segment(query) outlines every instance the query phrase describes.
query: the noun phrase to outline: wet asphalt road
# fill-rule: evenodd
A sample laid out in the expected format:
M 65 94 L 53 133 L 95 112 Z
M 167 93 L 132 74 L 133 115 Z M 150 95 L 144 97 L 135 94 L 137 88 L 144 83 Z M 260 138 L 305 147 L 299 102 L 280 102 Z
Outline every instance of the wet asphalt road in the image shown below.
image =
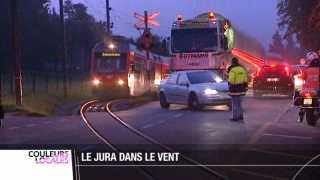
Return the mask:
M 221 148 L 228 147 L 232 145 L 246 149 L 244 152 L 222 151 L 217 151 L 214 156 L 215 164 L 249 164 L 303 164 L 315 155 L 311 152 L 305 153 L 303 146 L 320 144 L 320 127 L 311 127 L 303 123 L 297 123 L 297 109 L 290 104 L 290 99 L 283 97 L 268 97 L 258 98 L 246 97 L 243 103 L 245 112 L 244 121 L 234 122 L 228 121 L 232 114 L 225 106 L 209 107 L 201 111 L 191 111 L 187 107 L 179 105 L 173 105 L 168 109 L 161 109 L 158 102 L 152 102 L 130 110 L 115 112 L 123 120 L 151 137 L 180 151 L 184 151 L 205 164 L 212 164 L 213 161 L 209 159 L 207 154 Z M 8 117 L 6 121 L 6 128 L 0 131 L 0 144 L 83 144 L 85 149 L 89 149 L 97 144 L 102 144 L 88 129 L 79 116 L 70 116 L 66 117 L 40 118 L 22 118 Z M 131 146 L 135 148 L 148 143 L 127 134 L 127 130 L 119 127 L 117 123 L 104 112 L 88 112 L 88 117 L 94 126 L 114 143 L 123 147 Z M 243 178 L 250 179 L 291 179 L 299 168 L 295 167 L 262 168 L 256 167 L 236 167 L 225 167 L 211 167 L 235 179 Z M 255 145 L 261 145 L 258 149 Z M 236 152 L 240 155 L 235 156 Z

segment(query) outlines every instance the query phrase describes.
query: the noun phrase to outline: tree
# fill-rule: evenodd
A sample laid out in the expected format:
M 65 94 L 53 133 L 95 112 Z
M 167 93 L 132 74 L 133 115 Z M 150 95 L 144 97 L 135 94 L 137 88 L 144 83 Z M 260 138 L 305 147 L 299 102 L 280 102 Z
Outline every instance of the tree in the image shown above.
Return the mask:
M 277 32 L 273 35 L 272 40 L 272 44 L 269 45 L 269 52 L 279 55 L 283 60 L 285 56 L 284 52 L 285 50 L 283 43 L 282 38 L 279 32 L 280 31 L 275 31 Z
M 300 44 L 305 48 L 312 50 L 317 50 L 320 46 L 320 22 L 319 24 L 320 16 L 319 12 L 320 6 L 319 0 L 310 0 L 306 1 L 296 0 L 280 0 L 277 5 L 278 11 L 278 15 L 280 16 L 280 20 L 279 25 L 281 29 L 285 31 L 285 39 L 291 35 L 295 34 Z
M 87 7 L 81 3 L 73 4 L 71 0 L 67 0 L 65 3 L 65 10 L 64 8 L 66 20 L 67 38 L 67 45 L 69 52 L 69 57 L 68 57 L 71 68 L 77 67 L 82 68 L 88 69 L 91 48 L 93 47 L 96 42 L 102 41 L 105 34 L 105 23 L 101 22 L 96 22 L 95 18 L 87 12 Z M 76 59 L 78 61 L 73 61 Z
M 293 36 L 292 35 L 287 37 L 284 51 L 284 55 L 285 59 L 286 59 L 292 63 L 299 63 L 299 59 L 304 56 L 304 52 L 302 48 L 298 46 L 297 45 L 296 41 L 295 41 Z

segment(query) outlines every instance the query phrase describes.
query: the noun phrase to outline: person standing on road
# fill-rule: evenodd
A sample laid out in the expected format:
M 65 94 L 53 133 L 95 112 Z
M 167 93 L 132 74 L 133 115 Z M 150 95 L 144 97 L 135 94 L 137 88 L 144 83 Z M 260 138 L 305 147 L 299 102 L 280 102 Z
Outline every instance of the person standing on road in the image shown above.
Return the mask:
M 246 94 L 248 82 L 248 74 L 246 69 L 241 65 L 239 63 L 237 58 L 233 58 L 231 66 L 228 69 L 228 73 L 229 93 L 230 97 L 231 95 L 232 101 L 232 105 L 233 117 L 229 120 L 236 121 L 243 120 L 243 109 L 241 103 L 242 97 Z

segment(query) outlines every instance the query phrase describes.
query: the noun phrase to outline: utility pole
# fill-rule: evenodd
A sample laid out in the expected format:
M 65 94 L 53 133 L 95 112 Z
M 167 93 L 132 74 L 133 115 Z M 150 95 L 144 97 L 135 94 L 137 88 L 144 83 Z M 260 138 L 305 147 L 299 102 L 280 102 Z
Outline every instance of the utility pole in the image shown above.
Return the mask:
M 1 68 L 0 75 L 0 128 L 4 127 L 3 126 L 4 112 L 2 101 L 2 61 L 0 61 Z
M 21 62 L 20 61 L 21 56 L 20 52 L 19 39 L 18 20 L 17 9 L 17 0 L 11 0 L 11 8 L 10 6 L 11 12 L 11 19 L 12 39 L 12 59 L 14 59 L 15 63 L 15 84 L 16 100 L 16 104 L 17 106 L 21 106 L 22 104 L 22 97 L 23 93 L 22 84 Z
M 110 7 L 109 0 L 106 0 L 106 11 L 107 25 L 107 31 L 108 35 L 111 35 L 111 27 L 110 16 L 110 12 L 111 8 Z
M 66 99 L 68 95 L 67 84 L 67 66 L 66 68 L 67 62 L 67 57 L 66 40 L 66 32 L 65 28 L 64 13 L 64 9 L 63 0 L 59 0 L 60 14 L 61 33 L 62 46 L 61 49 L 61 55 L 63 62 L 63 90 L 64 96 Z
M 144 11 L 144 18 L 145 30 L 143 31 L 148 32 L 149 32 L 148 21 L 148 12 L 146 11 Z M 151 58 L 150 57 L 149 47 L 147 47 L 146 50 L 147 59 Z

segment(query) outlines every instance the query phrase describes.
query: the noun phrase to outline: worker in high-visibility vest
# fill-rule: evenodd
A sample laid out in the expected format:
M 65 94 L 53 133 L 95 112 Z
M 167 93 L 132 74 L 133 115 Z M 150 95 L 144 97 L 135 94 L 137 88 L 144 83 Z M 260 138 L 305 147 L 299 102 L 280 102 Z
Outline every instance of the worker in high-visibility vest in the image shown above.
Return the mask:
M 231 66 L 228 69 L 228 73 L 229 93 L 230 97 L 231 95 L 232 101 L 232 106 L 233 116 L 231 120 L 234 121 L 243 120 L 243 109 L 241 104 L 242 98 L 246 93 L 247 89 L 248 81 L 248 73 L 246 69 L 242 66 L 239 63 L 237 58 L 233 58 Z
M 228 51 L 230 51 L 234 48 L 235 44 L 235 35 L 234 30 L 231 25 L 229 20 L 227 20 L 225 21 L 224 30 L 225 30 L 224 34 L 227 40 L 227 47 Z

